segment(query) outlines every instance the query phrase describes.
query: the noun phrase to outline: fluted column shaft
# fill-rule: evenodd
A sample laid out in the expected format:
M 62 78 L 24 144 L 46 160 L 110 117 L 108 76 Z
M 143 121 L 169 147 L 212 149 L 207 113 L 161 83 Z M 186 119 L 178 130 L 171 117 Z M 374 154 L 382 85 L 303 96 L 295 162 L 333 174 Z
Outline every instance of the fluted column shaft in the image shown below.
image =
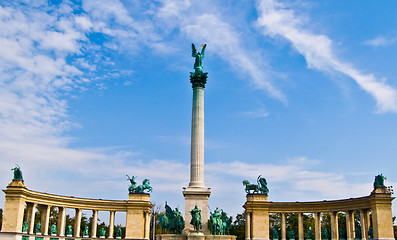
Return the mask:
M 303 219 L 303 213 L 298 213 L 298 236 L 299 240 L 304 240 L 304 234 Z
M 92 223 L 91 234 L 91 238 L 96 238 L 97 226 L 98 212 L 97 210 L 93 210 Z
M 41 218 L 42 232 L 43 235 L 48 235 L 49 224 L 50 210 L 51 206 L 47 205 L 42 205 L 42 214 Z
M 109 226 L 109 237 L 107 238 L 113 238 L 114 232 L 114 225 L 115 215 L 115 211 L 110 211 Z
M 355 230 L 354 213 L 354 211 L 347 211 L 346 214 L 346 228 L 347 240 L 353 240 L 355 236 L 354 237 Z
M 189 187 L 204 187 L 204 87 L 197 87 L 193 87 L 193 95 L 192 118 L 192 125 L 191 148 L 191 171 Z
M 338 224 L 338 212 L 334 211 L 332 212 L 331 213 L 331 239 L 333 240 L 337 240 L 339 239 Z
M 281 213 L 281 238 L 282 240 L 286 240 L 286 222 L 285 213 Z
M 148 211 L 146 211 L 145 214 L 145 219 L 144 234 L 144 239 L 149 239 L 150 227 L 150 214 L 149 216 L 150 212 Z
M 29 222 L 28 228 L 28 232 L 29 234 L 33 234 L 34 230 L 35 211 L 37 204 L 38 203 L 28 203 L 28 215 L 27 219 Z
M 75 211 L 75 217 L 74 236 L 76 237 L 80 237 L 80 229 L 81 223 L 82 209 L 76 208 Z
M 65 234 L 65 228 L 66 212 L 66 208 L 64 207 L 58 207 L 59 211 L 58 217 L 58 221 L 57 225 L 58 229 L 58 235 L 60 236 L 64 236 Z

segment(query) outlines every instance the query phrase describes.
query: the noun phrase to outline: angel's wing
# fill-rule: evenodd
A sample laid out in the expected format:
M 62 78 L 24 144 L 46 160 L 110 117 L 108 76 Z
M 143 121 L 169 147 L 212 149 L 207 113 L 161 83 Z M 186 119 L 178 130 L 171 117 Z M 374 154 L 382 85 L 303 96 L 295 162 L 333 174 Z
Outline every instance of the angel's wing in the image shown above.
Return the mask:
M 197 52 L 194 44 L 192 42 L 192 57 L 196 57 Z
M 206 44 L 203 44 L 202 47 L 201 56 L 204 57 L 205 50 L 206 46 Z

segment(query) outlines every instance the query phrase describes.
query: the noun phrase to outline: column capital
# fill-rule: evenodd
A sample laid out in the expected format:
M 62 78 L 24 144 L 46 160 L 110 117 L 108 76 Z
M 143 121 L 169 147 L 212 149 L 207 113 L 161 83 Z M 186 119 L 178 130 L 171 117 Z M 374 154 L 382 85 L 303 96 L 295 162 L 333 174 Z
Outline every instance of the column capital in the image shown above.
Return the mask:
M 207 81 L 207 74 L 209 73 L 197 72 L 191 72 L 190 79 L 191 84 L 192 82 L 192 88 L 199 87 L 205 88 L 205 85 Z

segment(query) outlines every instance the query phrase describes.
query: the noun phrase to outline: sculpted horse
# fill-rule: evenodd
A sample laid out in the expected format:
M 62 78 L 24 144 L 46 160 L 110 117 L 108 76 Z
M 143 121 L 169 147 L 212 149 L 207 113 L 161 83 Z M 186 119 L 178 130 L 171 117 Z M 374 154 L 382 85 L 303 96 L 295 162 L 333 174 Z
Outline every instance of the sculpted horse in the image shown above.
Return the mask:
M 257 184 L 249 184 L 251 183 L 247 180 L 245 180 L 244 179 L 243 184 L 245 187 L 245 192 L 248 194 L 252 194 L 257 193 L 268 194 L 269 190 L 267 187 L 267 183 L 266 179 L 261 177 L 261 175 L 259 175 L 257 179 Z M 251 192 L 252 190 L 252 193 Z
M 214 212 L 215 213 L 210 213 L 210 230 L 212 235 L 222 235 L 223 231 L 223 225 L 221 217 L 221 215 L 218 210 L 218 208 L 216 208 Z
M 161 230 L 161 233 L 164 234 L 166 233 L 166 231 L 168 223 L 168 219 L 165 215 L 161 214 L 158 215 L 159 218 Z
M 190 215 L 191 213 L 192 218 L 190 222 L 190 224 L 192 224 L 195 232 L 199 232 L 200 229 L 202 229 L 201 212 L 200 208 L 199 210 L 196 204 L 194 209 L 190 210 Z
M 150 185 L 150 180 L 148 179 L 144 179 L 142 183 L 142 185 L 140 185 L 136 188 L 136 192 L 139 193 L 143 193 L 145 189 L 146 190 L 149 190 L 147 191 L 152 192 L 152 187 Z

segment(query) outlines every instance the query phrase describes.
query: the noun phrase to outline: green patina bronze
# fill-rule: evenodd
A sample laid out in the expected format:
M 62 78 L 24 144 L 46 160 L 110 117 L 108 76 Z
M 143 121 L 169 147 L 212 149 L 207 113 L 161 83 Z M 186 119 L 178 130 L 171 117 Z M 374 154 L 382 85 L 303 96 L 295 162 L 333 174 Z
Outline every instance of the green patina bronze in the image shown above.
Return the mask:
M 387 179 L 384 175 L 383 177 L 383 174 L 381 174 L 376 176 L 375 177 L 374 184 L 374 188 L 381 187 L 387 187 L 384 184 L 384 180 L 388 180 Z
M 129 180 L 131 184 L 129 188 L 128 189 L 129 193 L 144 193 L 146 189 L 148 192 L 152 192 L 152 188 L 150 185 L 150 180 L 148 179 L 144 179 L 142 183 L 142 185 L 136 186 L 135 178 L 136 178 L 135 176 L 131 176 L 131 179 L 127 174 L 127 180 Z
M 328 238 L 328 231 L 325 227 L 322 231 L 322 239 L 327 240 Z
M 104 228 L 105 227 L 101 227 L 99 234 L 100 237 L 105 237 L 106 232 Z
M 116 232 L 116 238 L 121 238 L 122 236 L 122 231 L 120 227 L 119 227 Z
M 371 226 L 370 226 L 368 231 L 369 239 L 370 240 L 372 240 L 374 237 L 373 227 Z
M 245 187 L 245 191 L 247 194 L 253 194 L 257 193 L 262 194 L 266 194 L 266 196 L 269 192 L 269 190 L 267 186 L 267 182 L 266 179 L 261 177 L 261 176 L 262 175 L 258 176 L 257 181 L 258 184 L 249 184 L 251 183 L 247 180 L 245 180 L 244 179 L 243 184 Z M 251 192 L 252 190 L 252 193 Z
M 307 239 L 311 239 L 312 235 L 310 227 L 307 232 Z
M 37 233 L 41 233 L 41 225 L 40 220 L 36 225 L 35 230 L 36 235 Z
M 290 240 L 295 239 L 295 233 L 293 229 L 292 228 L 289 232 L 289 238 Z
M 27 232 L 28 224 L 28 222 L 26 221 L 24 221 L 22 227 L 22 232 Z
M 73 226 L 69 225 L 68 226 L 66 229 L 66 235 L 68 236 L 72 235 L 72 227 Z
M 55 223 L 51 226 L 50 231 L 52 235 L 56 235 L 57 233 L 57 227 Z
M 158 215 L 159 217 L 161 229 L 162 234 L 166 233 L 177 234 L 182 234 L 182 231 L 184 227 L 184 220 L 182 215 L 178 208 L 174 210 L 169 206 L 166 201 L 165 207 L 166 211 L 165 215 L 163 214 Z
M 355 238 L 353 239 L 361 239 L 361 232 L 360 227 L 356 227 L 355 230 Z
M 210 219 L 208 223 L 210 231 L 212 235 L 229 235 L 230 233 L 230 229 L 232 221 L 232 217 L 228 217 L 226 212 L 222 210 L 219 211 L 217 207 L 214 212 L 215 213 L 210 212 Z
M 339 231 L 339 238 L 340 240 L 344 240 L 345 238 L 345 232 L 344 231 L 340 226 Z
M 11 169 L 13 172 L 13 180 L 22 180 L 23 182 L 22 171 L 20 169 L 20 168 L 17 164 L 16 167 L 15 167 Z
M 278 238 L 278 233 L 277 229 L 274 229 L 273 232 L 273 240 L 277 240 Z
M 84 237 L 88 237 L 88 231 L 89 229 L 87 225 L 84 227 L 83 236 Z
M 203 67 L 202 60 L 205 56 L 205 52 L 206 44 L 204 44 L 203 43 L 201 52 L 197 52 L 197 51 L 194 44 L 192 42 L 192 55 L 195 59 L 194 67 L 195 71 L 196 72 L 190 72 L 190 81 L 192 84 L 192 88 L 199 87 L 205 87 L 207 77 L 208 73 L 204 73 L 203 71 Z
M 191 225 L 193 225 L 194 229 L 195 230 L 193 231 L 198 233 L 200 229 L 202 229 L 201 211 L 202 210 L 198 209 L 197 204 L 196 204 L 194 209 L 190 210 L 190 215 L 191 213 L 192 218 L 190 222 Z

